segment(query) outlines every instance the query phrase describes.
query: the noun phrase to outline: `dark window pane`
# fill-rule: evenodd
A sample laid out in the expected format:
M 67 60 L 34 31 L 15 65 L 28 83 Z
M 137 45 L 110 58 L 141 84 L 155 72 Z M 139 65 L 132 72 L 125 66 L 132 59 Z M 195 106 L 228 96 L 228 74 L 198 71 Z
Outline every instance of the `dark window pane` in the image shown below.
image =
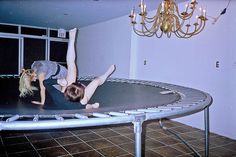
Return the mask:
M 33 28 L 23 27 L 22 26 L 21 31 L 22 34 L 33 35 L 41 36 L 46 35 L 46 29 Z
M 18 74 L 18 55 L 19 41 L 18 39 L 14 39 L 0 38 L 0 74 L 7 74 L 11 75 L 12 74 Z
M 32 63 L 36 60 L 43 60 L 47 59 L 45 57 L 45 52 L 46 40 L 42 39 L 36 39 L 28 38 L 24 38 L 24 68 L 30 68 Z
M 14 33 L 18 34 L 18 26 L 6 25 L 0 24 L 0 32 L 9 33 Z
M 59 62 L 61 64 L 66 64 L 66 56 L 68 44 L 69 43 L 65 42 L 51 41 L 50 44 L 50 60 L 53 61 Z
M 50 30 L 50 37 L 53 37 L 58 38 L 58 31 L 56 30 Z M 66 39 L 69 39 L 69 32 L 66 32 Z

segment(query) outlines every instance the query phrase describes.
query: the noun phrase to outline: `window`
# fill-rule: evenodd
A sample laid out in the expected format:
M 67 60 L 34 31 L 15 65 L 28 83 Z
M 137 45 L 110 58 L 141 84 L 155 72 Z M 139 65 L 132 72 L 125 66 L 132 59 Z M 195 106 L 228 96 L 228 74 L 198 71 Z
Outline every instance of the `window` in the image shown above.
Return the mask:
M 27 27 L 23 27 L 21 28 L 21 32 L 22 34 L 33 35 L 42 36 L 47 35 L 46 29 L 33 28 Z
M 38 39 L 28 38 L 24 38 L 24 68 L 30 68 L 32 63 L 34 62 L 32 61 L 39 60 L 45 60 L 46 58 L 45 59 L 45 54 L 46 40 L 44 39 Z
M 69 43 L 65 42 L 51 41 L 50 44 L 50 60 L 52 61 L 56 61 L 62 65 L 66 66 L 66 56 L 68 44 Z
M 4 38 L 0 38 L 0 74 L 3 75 L 17 75 L 18 73 L 18 66 L 19 62 L 18 60 L 19 54 L 18 49 L 19 51 L 19 39 Z
M 17 35 L 18 31 L 18 26 L 7 25 L 1 24 L 0 25 L 0 32 L 9 33 L 16 33 Z

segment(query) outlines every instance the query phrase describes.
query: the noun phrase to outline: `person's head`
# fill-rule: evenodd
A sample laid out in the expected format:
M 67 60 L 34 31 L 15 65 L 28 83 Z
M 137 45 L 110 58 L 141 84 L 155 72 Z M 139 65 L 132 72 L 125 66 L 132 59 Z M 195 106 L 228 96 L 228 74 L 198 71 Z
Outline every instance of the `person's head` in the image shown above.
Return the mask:
M 35 74 L 34 70 L 30 69 L 22 69 L 22 71 L 20 75 L 19 84 L 20 97 L 24 97 L 28 95 L 33 95 L 33 90 L 37 90 L 37 88 L 31 85 L 31 82 L 36 80 L 36 72 Z
M 84 90 L 85 88 L 81 83 L 77 82 L 75 83 L 73 83 L 67 87 L 64 93 L 65 98 L 70 101 L 76 102 L 81 100 L 84 96 Z

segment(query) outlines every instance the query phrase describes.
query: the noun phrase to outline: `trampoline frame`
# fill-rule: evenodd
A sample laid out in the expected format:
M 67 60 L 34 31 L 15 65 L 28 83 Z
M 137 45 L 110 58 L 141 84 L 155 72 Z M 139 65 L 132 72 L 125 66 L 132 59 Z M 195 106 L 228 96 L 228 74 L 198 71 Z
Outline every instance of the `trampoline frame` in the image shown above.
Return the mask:
M 45 114 L 25 115 L 0 115 L 0 130 L 26 130 L 49 129 L 71 128 L 82 127 L 100 126 L 104 125 L 119 124 L 133 123 L 134 128 L 135 140 L 135 157 L 141 157 L 141 147 L 142 123 L 149 120 L 169 118 L 170 119 L 184 116 L 192 114 L 204 110 L 205 139 L 205 156 L 209 156 L 209 107 L 212 103 L 212 97 L 207 93 L 194 89 L 171 84 L 150 81 L 123 79 L 111 78 L 106 81 L 115 82 L 121 82 L 128 83 L 141 84 L 156 87 L 160 87 L 175 93 L 178 93 L 181 97 L 179 101 L 172 104 L 167 104 L 160 106 L 149 108 L 145 108 L 137 109 L 115 112 L 112 111 L 104 113 L 98 113 L 96 112 L 80 114 L 76 113 L 57 114 L 49 115 Z M 83 81 L 92 80 L 94 77 L 88 77 L 86 78 L 82 78 Z

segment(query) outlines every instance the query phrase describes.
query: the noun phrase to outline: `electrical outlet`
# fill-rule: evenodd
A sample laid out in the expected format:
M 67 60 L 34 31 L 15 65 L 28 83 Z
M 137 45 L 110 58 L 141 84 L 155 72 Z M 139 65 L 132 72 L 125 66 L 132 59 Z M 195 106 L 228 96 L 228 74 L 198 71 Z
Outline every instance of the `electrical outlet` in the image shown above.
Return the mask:
M 147 60 L 144 60 L 144 65 L 147 65 Z
M 215 63 L 216 68 L 219 68 L 220 64 L 219 66 L 219 61 L 216 61 L 216 65 Z

